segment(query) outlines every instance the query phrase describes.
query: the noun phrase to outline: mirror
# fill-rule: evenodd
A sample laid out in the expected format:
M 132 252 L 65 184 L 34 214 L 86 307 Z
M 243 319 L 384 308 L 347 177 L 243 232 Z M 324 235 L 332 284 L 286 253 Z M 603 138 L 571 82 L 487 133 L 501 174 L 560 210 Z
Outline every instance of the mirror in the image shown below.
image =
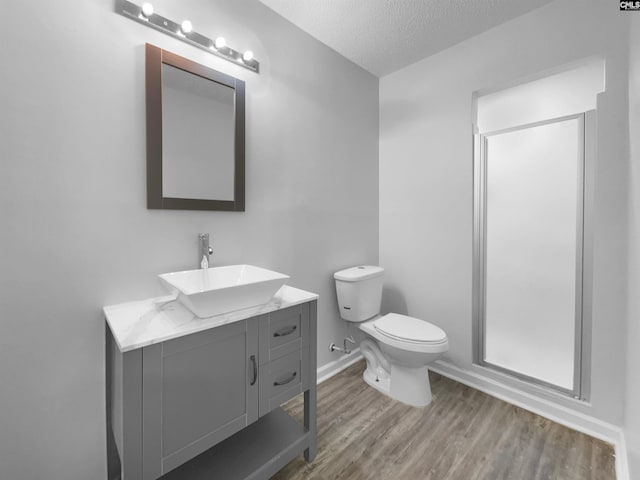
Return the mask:
M 213 210 L 244 211 L 244 122 L 245 89 L 243 81 L 219 72 L 147 43 L 146 48 L 147 155 L 147 207 L 153 209 Z

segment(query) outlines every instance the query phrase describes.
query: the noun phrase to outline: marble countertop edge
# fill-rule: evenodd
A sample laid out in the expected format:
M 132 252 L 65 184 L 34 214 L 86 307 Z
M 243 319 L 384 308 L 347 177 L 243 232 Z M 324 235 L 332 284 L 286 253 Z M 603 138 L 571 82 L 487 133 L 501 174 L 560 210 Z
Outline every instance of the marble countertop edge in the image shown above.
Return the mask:
M 281 309 L 319 299 L 317 294 L 286 285 L 285 284 L 274 296 L 270 301 L 265 304 L 251 307 L 206 318 L 198 318 L 178 302 L 174 296 L 165 296 L 102 307 L 105 317 L 119 350 L 123 353 L 169 340 L 271 312 Z

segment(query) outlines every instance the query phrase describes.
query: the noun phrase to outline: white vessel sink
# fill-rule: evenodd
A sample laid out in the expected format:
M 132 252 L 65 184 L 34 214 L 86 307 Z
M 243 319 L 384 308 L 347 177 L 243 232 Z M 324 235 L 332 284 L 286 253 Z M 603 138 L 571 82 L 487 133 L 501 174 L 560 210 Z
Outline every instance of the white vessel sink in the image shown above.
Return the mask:
M 290 277 L 286 275 L 251 265 L 232 265 L 227 266 L 162 274 L 158 276 L 172 293 L 176 294 L 179 302 L 189 309 L 199 318 L 204 318 L 267 303 L 273 296 L 286 282 Z

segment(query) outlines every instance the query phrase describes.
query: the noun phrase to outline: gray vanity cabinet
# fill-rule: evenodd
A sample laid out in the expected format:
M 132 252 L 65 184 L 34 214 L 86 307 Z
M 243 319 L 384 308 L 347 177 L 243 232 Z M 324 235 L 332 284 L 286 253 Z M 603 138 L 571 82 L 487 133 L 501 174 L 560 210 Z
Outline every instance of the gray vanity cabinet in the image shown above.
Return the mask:
M 314 459 L 316 448 L 316 302 L 312 301 L 121 353 L 108 329 L 107 382 L 108 421 L 113 433 L 121 466 L 122 480 L 137 480 L 197 478 L 205 471 L 206 478 L 235 479 L 267 479 L 303 451 L 308 462 Z M 300 393 L 304 393 L 304 419 L 301 425 L 278 406 Z

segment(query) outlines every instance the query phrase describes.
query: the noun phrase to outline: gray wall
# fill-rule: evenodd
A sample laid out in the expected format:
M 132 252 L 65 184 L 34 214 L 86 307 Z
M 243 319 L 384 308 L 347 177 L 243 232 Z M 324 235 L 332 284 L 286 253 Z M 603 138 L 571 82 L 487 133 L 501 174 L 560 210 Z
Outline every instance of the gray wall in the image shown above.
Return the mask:
M 629 114 L 630 154 L 631 162 L 629 180 L 629 263 L 628 269 L 629 281 L 628 289 L 629 290 L 627 344 L 626 406 L 625 411 L 625 436 L 628 452 L 630 475 L 632 479 L 640 478 L 640 382 L 638 382 L 638 368 L 640 368 L 640 293 L 640 234 L 640 137 L 638 133 L 640 129 L 640 52 L 637 48 L 640 43 L 640 18 L 632 15 L 630 38 L 629 66 L 630 70 L 629 83 Z
M 617 5 L 595 0 L 559 0 L 380 79 L 380 262 L 386 269 L 389 292 L 384 308 L 404 311 L 437 324 L 448 333 L 451 348 L 446 359 L 465 371 L 472 370 L 472 93 L 478 90 L 503 87 L 560 66 L 592 56 L 604 56 L 606 63 L 606 93 L 598 96 L 598 162 L 596 175 L 594 219 L 594 268 L 592 385 L 590 403 L 580 403 L 559 397 L 558 403 L 616 425 L 622 425 L 624 388 L 626 308 L 626 257 L 627 111 L 628 15 L 617 11 Z
M 325 349 L 329 342 L 343 337 L 347 328 L 337 315 L 332 272 L 350 265 L 378 262 L 378 80 L 305 34 L 254 0 L 219 0 L 153 1 L 157 12 L 172 19 L 191 18 L 195 30 L 214 37 L 221 33 L 235 49 L 252 49 L 263 68 L 258 76 L 114 13 L 113 0 L 38 2 L 7 0 L 2 3 L 6 23 L 0 31 L 0 217 L 2 221 L 0 240 L 0 479 L 105 479 L 104 323 L 101 306 L 163 294 L 155 275 L 196 266 L 198 232 L 212 233 L 215 265 L 250 263 L 291 274 L 291 285 L 319 293 L 319 366 L 335 358 Z M 247 81 L 247 192 L 245 213 L 146 210 L 145 151 L 144 46 L 146 41 Z

